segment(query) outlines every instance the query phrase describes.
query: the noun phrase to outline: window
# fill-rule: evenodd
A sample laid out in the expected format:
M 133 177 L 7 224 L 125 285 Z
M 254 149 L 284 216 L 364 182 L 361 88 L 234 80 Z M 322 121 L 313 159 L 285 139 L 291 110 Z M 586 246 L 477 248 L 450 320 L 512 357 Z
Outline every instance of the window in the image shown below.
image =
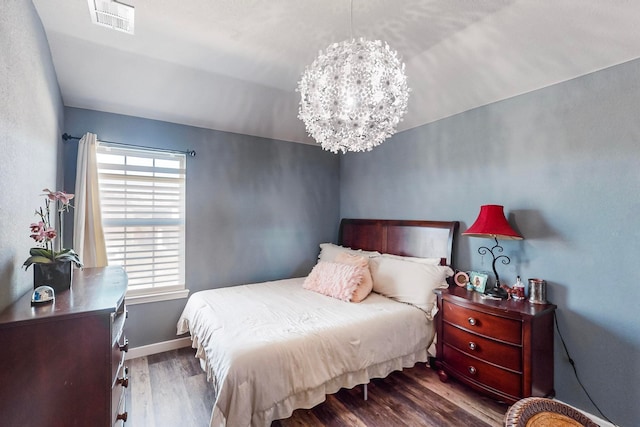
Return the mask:
M 102 217 L 109 265 L 121 265 L 128 274 L 129 282 L 127 296 L 132 297 L 181 291 L 185 289 L 185 185 L 186 155 L 144 149 L 124 148 L 101 143 L 97 150 L 97 157 Z

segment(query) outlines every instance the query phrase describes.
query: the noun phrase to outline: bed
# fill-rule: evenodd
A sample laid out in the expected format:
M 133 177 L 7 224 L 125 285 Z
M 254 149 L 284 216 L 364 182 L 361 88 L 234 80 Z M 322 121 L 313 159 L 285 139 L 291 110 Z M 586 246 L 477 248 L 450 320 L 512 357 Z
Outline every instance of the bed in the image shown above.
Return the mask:
M 215 399 L 210 426 L 269 426 L 273 420 L 288 418 L 296 408 L 310 408 L 324 401 L 327 394 L 369 382 L 371 378 L 382 378 L 393 372 L 428 360 L 428 349 L 435 336 L 433 287 L 447 287 L 446 278 L 453 274 L 449 268 L 457 222 L 353 219 L 342 219 L 338 245 L 324 243 L 320 245 L 319 261 L 307 277 L 296 278 L 201 291 L 190 296 L 177 325 L 177 334 L 190 333 L 193 347 L 214 389 Z M 363 276 L 369 270 L 374 288 L 360 303 L 348 302 L 356 292 L 347 297 L 332 295 L 313 287 L 313 277 L 324 283 L 363 283 Z M 351 266 L 335 260 L 339 258 L 365 259 L 366 266 Z M 328 268 L 347 273 L 348 279 L 325 275 Z

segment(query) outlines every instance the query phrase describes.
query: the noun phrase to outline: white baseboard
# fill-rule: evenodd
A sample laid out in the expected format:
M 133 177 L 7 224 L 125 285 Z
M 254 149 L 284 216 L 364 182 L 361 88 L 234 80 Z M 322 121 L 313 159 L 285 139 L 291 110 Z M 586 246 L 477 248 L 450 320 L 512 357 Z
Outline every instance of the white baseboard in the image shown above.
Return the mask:
M 163 352 L 191 346 L 191 340 L 189 336 L 177 339 L 171 340 L 152 344 L 129 349 L 126 357 L 128 360 L 140 357 L 142 357 Z

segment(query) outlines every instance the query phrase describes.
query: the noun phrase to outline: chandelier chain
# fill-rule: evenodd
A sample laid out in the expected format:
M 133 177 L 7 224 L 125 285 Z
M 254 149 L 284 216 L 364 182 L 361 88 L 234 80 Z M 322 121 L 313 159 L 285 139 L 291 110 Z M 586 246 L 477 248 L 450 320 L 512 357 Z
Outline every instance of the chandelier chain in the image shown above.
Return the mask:
M 353 39 L 353 0 L 350 0 L 350 38 Z

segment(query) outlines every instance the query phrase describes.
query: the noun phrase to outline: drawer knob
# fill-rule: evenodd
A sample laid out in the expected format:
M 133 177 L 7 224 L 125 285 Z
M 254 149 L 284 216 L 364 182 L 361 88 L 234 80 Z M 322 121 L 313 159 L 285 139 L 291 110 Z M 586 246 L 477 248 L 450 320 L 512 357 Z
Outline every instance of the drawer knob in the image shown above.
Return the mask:
M 475 375 L 477 373 L 477 369 L 475 367 L 471 366 L 468 369 L 468 370 L 471 375 Z
M 468 347 L 469 345 L 469 349 L 474 351 L 475 350 L 477 349 L 477 344 L 473 342 L 469 342 Z
M 129 384 L 129 379 L 128 377 L 124 377 L 122 378 L 118 378 L 117 380 L 117 384 L 119 384 L 123 386 L 125 388 L 127 388 Z
M 124 420 L 122 421 L 126 422 L 128 417 L 128 412 L 125 412 L 121 414 L 117 414 L 116 419 L 116 421 L 120 420 Z
M 125 344 L 119 345 L 119 347 L 120 351 L 124 352 L 128 352 L 129 346 L 129 342 L 127 338 L 125 338 L 124 343 Z
M 477 324 L 477 320 L 475 318 L 471 317 L 468 318 L 468 323 L 473 326 L 475 326 Z

